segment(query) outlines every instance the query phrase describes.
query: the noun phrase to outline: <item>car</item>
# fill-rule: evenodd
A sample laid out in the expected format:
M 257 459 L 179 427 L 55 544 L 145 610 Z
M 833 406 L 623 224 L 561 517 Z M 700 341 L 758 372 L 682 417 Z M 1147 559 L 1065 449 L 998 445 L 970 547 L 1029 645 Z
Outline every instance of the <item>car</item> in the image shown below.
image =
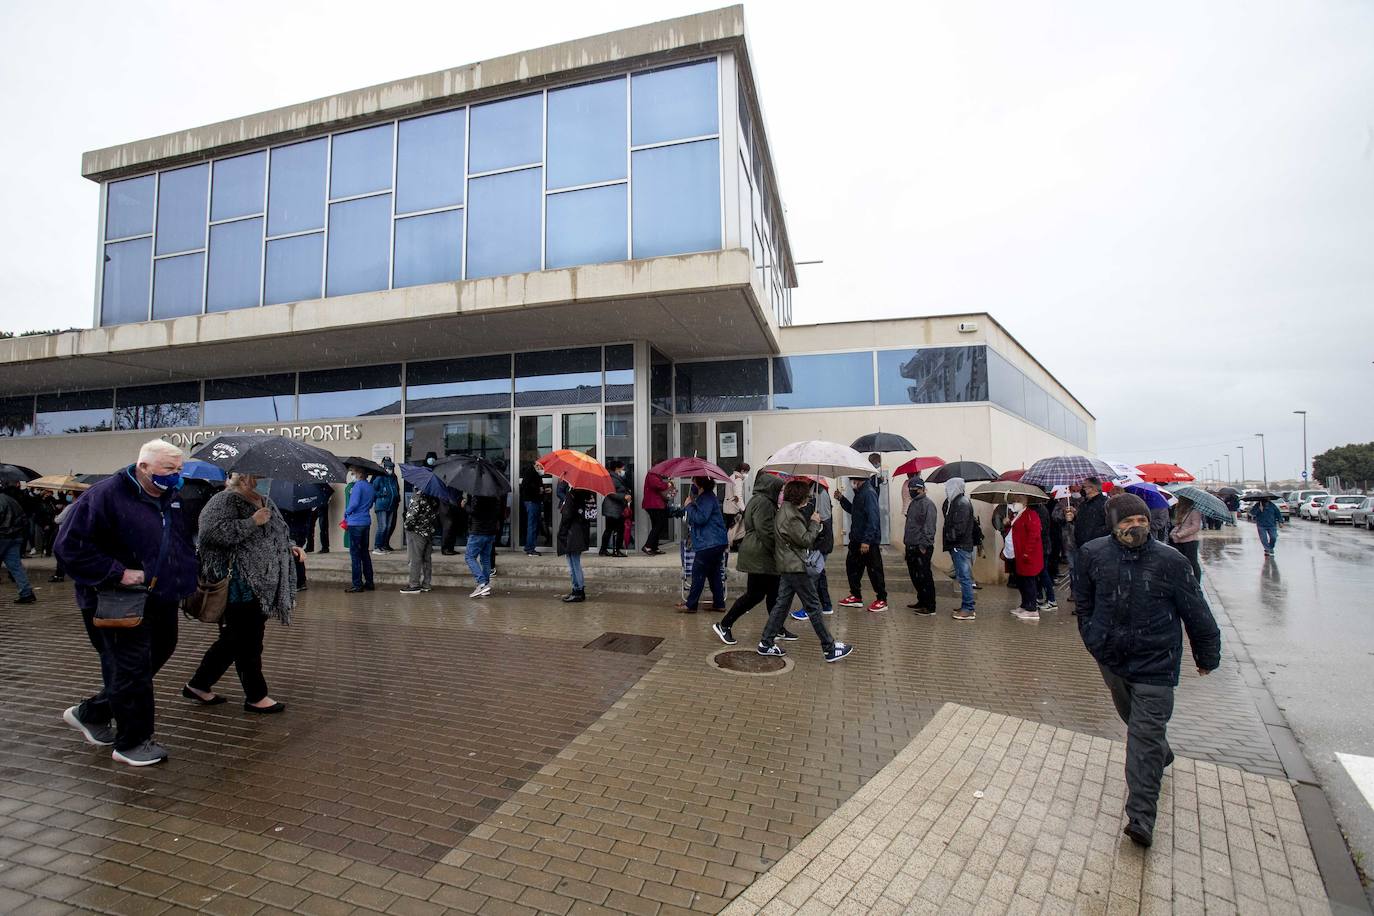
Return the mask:
M 1368 530 L 1374 531 L 1374 497 L 1366 497 L 1352 513 L 1351 518 L 1352 527 L 1364 527 Z
M 1303 505 L 1315 496 L 1320 496 L 1324 497 L 1328 495 L 1326 491 L 1319 489 L 1306 489 L 1292 492 L 1286 495 L 1294 513 L 1302 517 L 1301 509 Z
M 1299 518 L 1315 520 L 1319 517 L 1317 514 L 1320 506 L 1324 505 L 1331 495 L 1325 492 L 1317 492 L 1306 496 L 1300 504 L 1299 511 Z
M 1353 511 L 1364 501 L 1363 495 L 1338 495 L 1330 497 L 1321 505 L 1318 512 L 1320 522 L 1332 525 L 1342 522 L 1352 522 Z
M 1285 520 L 1291 519 L 1292 514 L 1291 504 L 1287 501 L 1286 497 L 1280 497 L 1271 501 L 1279 510 Z

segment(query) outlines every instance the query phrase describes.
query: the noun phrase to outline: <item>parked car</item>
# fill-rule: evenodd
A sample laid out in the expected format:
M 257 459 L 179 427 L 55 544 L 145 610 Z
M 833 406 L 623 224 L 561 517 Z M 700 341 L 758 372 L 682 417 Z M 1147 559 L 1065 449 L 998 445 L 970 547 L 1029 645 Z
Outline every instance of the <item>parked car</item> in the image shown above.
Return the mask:
M 1302 517 L 1301 511 L 1301 507 L 1313 497 L 1318 496 L 1326 497 L 1327 491 L 1319 489 L 1306 489 L 1292 492 L 1286 495 L 1294 513 Z
M 1271 501 L 1279 510 L 1285 520 L 1291 519 L 1292 513 L 1292 508 L 1286 497 L 1281 497 Z
M 1319 508 L 1329 499 L 1330 494 L 1323 492 L 1310 493 L 1300 504 L 1299 513 L 1299 517 L 1305 519 L 1317 520 Z
M 1351 520 L 1352 527 L 1363 527 L 1374 532 L 1374 497 L 1366 497 L 1352 513 Z
M 1322 523 L 1332 525 L 1342 522 L 1352 522 L 1353 511 L 1364 501 L 1364 497 L 1360 495 L 1339 495 L 1328 498 L 1319 508 L 1319 519 Z

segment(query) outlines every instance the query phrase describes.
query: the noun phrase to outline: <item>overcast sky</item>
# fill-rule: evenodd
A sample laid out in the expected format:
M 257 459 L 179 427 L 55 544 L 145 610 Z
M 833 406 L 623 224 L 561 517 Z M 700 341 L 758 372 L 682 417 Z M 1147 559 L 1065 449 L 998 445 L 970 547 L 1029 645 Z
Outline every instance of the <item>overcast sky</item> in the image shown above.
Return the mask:
M 1267 433 L 1270 478 L 1296 475 L 1302 463 L 1299 409 L 1309 410 L 1309 452 L 1374 436 L 1374 4 L 1365 0 L 1120 4 L 987 2 L 815 5 L 748 2 L 746 17 L 796 258 L 826 263 L 801 269 L 794 319 L 805 322 L 978 310 L 991 312 L 1098 417 L 1099 452 L 1124 461 L 1173 460 L 1195 470 L 1229 452 L 1236 477 L 1243 444 L 1251 477 L 1259 476 L 1258 432 Z M 7 99 L 7 142 L 0 145 L 6 216 L 0 227 L 0 329 L 90 325 L 98 187 L 79 176 L 81 152 L 398 78 L 709 8 L 696 2 L 470 4 L 446 2 L 55 3 L 9 1 L 0 8 L 0 75 Z

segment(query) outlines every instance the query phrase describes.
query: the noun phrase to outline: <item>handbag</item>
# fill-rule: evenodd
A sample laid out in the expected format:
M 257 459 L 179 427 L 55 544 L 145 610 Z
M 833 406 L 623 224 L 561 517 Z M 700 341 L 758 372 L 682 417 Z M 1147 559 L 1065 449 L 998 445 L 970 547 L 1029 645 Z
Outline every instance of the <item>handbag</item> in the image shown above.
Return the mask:
M 217 581 L 208 580 L 202 576 L 198 576 L 197 590 L 182 601 L 181 609 L 186 616 L 207 623 L 218 623 L 222 618 L 226 607 L 230 576 L 226 575 Z
M 150 576 L 145 570 L 146 585 L 129 586 L 119 585 L 96 588 L 96 606 L 92 620 L 93 626 L 101 628 L 125 628 L 138 626 L 142 623 L 147 599 L 157 581 L 157 573 L 165 560 L 169 541 L 170 518 L 164 509 L 162 514 L 163 530 L 158 557 Z
M 817 549 L 812 549 L 805 552 L 802 557 L 805 571 L 809 577 L 816 578 L 820 576 L 825 570 L 825 555 Z

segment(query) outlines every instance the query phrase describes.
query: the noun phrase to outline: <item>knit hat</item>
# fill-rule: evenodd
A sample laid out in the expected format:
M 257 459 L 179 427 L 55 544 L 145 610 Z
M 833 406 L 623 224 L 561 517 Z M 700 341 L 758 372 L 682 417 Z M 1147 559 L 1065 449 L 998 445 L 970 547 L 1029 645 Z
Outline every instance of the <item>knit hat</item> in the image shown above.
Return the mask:
M 1140 497 L 1130 493 L 1121 493 L 1110 498 L 1107 504 L 1106 511 L 1108 523 L 1114 528 L 1120 520 L 1134 516 L 1141 516 L 1148 519 L 1150 515 L 1148 507 Z

